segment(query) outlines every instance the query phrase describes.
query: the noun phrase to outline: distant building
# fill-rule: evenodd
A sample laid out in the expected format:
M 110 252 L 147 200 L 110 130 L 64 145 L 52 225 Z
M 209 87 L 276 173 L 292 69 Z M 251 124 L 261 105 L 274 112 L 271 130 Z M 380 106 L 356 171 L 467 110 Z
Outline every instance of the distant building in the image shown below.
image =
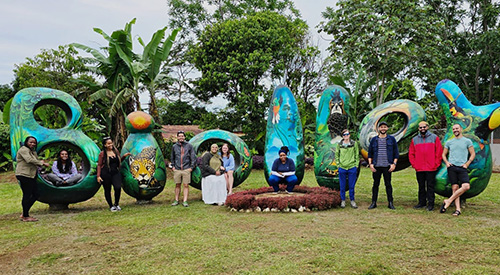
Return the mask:
M 190 132 L 196 135 L 206 130 L 199 128 L 199 125 L 163 125 L 162 128 L 162 135 L 165 140 L 167 140 L 171 139 L 176 140 L 177 132 L 179 131 Z

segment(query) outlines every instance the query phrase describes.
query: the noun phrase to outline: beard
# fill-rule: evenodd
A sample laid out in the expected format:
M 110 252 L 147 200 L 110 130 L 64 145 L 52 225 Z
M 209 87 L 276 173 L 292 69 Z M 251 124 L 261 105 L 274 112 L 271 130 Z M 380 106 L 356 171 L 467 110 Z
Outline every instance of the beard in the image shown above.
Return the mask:
M 423 131 L 420 131 L 420 134 L 424 136 L 425 134 L 426 136 L 427 130 Z

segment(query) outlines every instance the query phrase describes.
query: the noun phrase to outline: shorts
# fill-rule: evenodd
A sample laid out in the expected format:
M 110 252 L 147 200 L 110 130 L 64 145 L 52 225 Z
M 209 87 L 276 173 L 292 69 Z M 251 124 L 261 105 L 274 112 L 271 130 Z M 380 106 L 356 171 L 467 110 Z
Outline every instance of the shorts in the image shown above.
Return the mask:
M 174 184 L 180 184 L 182 183 L 185 184 L 190 184 L 191 180 L 191 172 L 187 170 L 177 170 L 177 169 L 173 171 Z
M 469 177 L 467 169 L 460 166 L 455 166 L 453 165 L 447 168 L 449 181 L 453 185 L 455 184 L 470 183 Z

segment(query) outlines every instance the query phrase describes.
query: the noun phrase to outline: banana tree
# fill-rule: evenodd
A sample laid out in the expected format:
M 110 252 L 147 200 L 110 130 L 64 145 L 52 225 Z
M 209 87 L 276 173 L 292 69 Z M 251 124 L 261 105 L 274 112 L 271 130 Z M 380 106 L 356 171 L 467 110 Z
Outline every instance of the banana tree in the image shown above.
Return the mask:
M 93 30 L 109 42 L 107 46 L 96 49 L 77 43 L 71 44 L 79 49 L 91 54 L 94 58 L 88 58 L 90 64 L 89 69 L 96 74 L 103 77 L 105 81 L 99 90 L 91 86 L 95 92 L 90 96 L 90 101 L 101 100 L 108 104 L 110 119 L 115 118 L 114 128 L 111 132 L 115 139 L 115 143 L 119 146 L 125 142 L 127 135 L 125 128 L 125 114 L 134 110 L 133 105 L 140 111 L 140 106 L 138 88 L 140 81 L 140 77 L 138 71 L 132 71 L 123 57 L 126 56 L 133 60 L 137 58 L 133 52 L 132 33 L 131 35 L 132 26 L 136 20 L 135 18 L 126 24 L 124 30 L 116 30 L 110 36 L 97 27 Z

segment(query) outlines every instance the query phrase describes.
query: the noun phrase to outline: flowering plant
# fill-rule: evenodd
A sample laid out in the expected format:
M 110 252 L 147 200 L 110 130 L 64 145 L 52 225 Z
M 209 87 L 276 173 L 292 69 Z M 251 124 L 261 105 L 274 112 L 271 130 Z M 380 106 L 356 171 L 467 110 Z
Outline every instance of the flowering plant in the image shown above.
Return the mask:
M 264 187 L 235 193 L 227 197 L 225 204 L 234 211 L 290 211 L 295 212 L 294 210 L 298 211 L 323 210 L 329 209 L 338 206 L 340 203 L 340 196 L 338 191 L 323 187 L 316 187 L 296 186 L 293 191 L 295 193 L 303 193 L 293 195 L 283 196 L 255 197 L 258 195 L 274 192 L 272 187 Z M 286 189 L 286 185 L 280 185 L 280 191 L 284 191 Z

